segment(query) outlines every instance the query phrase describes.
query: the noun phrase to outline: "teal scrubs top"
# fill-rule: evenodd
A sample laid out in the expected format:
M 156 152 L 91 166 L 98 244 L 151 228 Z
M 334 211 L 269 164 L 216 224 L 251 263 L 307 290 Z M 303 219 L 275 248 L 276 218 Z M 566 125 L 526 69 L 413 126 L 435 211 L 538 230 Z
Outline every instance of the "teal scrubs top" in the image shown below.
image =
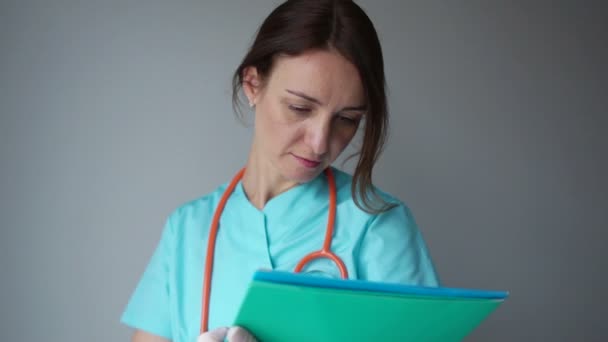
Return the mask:
M 312 181 L 296 186 L 273 198 L 260 211 L 250 203 L 240 181 L 230 197 L 222 214 L 216 243 L 211 290 L 209 329 L 232 325 L 254 272 L 259 269 L 292 271 L 304 255 L 322 248 L 325 235 L 329 203 L 327 178 L 323 172 Z M 158 245 L 122 316 L 122 323 L 175 341 L 195 341 L 200 330 L 203 277 L 208 234 L 215 208 L 228 185 L 224 184 L 208 195 L 179 207 L 168 218 Z M 333 168 L 337 189 L 337 206 L 334 236 L 330 247 L 345 263 L 350 278 L 415 285 L 438 286 L 439 282 L 425 243 L 410 211 L 402 202 L 379 190 L 384 199 L 397 204 L 394 208 L 377 215 L 364 212 L 355 205 L 351 193 L 352 176 Z M 310 263 L 303 271 L 340 278 L 339 269 L 330 261 L 321 258 Z

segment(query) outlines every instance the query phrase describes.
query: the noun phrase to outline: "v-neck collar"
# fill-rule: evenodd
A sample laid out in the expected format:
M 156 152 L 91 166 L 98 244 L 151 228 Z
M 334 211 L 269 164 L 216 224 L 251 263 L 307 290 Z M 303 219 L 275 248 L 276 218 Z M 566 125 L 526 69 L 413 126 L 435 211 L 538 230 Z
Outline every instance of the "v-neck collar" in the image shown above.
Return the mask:
M 328 186 L 326 177 L 324 171 L 314 179 L 306 183 L 299 184 L 289 189 L 270 199 L 261 210 L 254 206 L 248 199 L 241 180 L 237 185 L 232 195 L 237 196 L 243 201 L 247 202 L 247 206 L 261 214 L 271 217 L 282 217 L 295 211 L 300 212 L 302 205 L 310 206 L 314 203 L 318 203 L 320 197 L 328 198 Z

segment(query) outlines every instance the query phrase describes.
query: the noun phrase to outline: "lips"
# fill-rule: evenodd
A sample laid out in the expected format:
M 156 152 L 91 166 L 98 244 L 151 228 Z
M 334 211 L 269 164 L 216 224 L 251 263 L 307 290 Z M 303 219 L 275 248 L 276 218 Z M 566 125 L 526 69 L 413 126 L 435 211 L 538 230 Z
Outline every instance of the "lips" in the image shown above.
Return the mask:
M 294 156 L 299 163 L 308 168 L 314 168 L 318 167 L 321 163 L 320 161 L 317 161 L 304 158 L 294 155 Z

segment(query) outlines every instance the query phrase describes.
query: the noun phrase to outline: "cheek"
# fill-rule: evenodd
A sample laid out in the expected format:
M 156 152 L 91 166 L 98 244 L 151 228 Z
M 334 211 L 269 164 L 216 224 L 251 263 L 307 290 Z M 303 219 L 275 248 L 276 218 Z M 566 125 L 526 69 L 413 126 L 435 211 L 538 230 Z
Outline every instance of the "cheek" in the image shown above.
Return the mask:
M 258 112 L 256 118 L 256 130 L 260 138 L 266 142 L 267 148 L 277 151 L 284 150 L 299 140 L 302 136 L 304 128 L 300 122 L 289 122 L 284 119 L 284 113 L 281 112 L 281 108 L 273 107 L 258 107 Z
M 336 158 L 346 147 L 350 142 L 353 138 L 356 132 L 347 131 L 349 132 L 338 132 L 333 136 L 330 144 L 331 148 L 332 157 Z

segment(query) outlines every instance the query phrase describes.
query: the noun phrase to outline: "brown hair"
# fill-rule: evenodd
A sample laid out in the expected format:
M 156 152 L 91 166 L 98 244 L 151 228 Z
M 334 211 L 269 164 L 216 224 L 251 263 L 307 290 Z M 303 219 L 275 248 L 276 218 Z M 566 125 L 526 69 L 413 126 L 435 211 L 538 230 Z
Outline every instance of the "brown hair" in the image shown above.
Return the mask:
M 395 205 L 388 203 L 379 196 L 372 185 L 372 175 L 373 167 L 382 152 L 387 135 L 388 116 L 385 86 L 385 78 L 382 51 L 376 31 L 370 19 L 360 7 L 350 0 L 289 0 L 275 8 L 262 24 L 252 45 L 241 63 L 236 70 L 233 77 L 233 106 L 238 113 L 239 93 L 242 86 L 244 69 L 252 65 L 263 78 L 270 74 L 274 57 L 280 55 L 295 56 L 312 49 L 331 49 L 338 52 L 358 69 L 365 93 L 368 108 L 365 119 L 365 127 L 362 146 L 357 154 L 359 158 L 353 176 L 351 190 L 356 206 L 369 213 L 378 213 L 389 209 Z

